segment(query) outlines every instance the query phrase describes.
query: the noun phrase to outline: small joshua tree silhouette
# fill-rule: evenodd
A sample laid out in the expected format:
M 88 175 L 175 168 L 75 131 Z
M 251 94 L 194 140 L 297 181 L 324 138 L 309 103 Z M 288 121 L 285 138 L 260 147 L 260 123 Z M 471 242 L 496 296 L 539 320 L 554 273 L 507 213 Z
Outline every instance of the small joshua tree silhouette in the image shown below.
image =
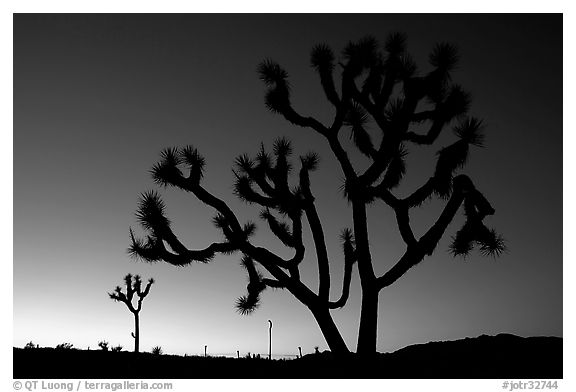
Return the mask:
M 139 353 L 139 314 L 141 310 L 143 300 L 149 293 L 151 286 L 154 282 L 154 279 L 150 278 L 144 290 L 142 290 L 142 281 L 139 275 L 132 276 L 130 273 L 124 277 L 126 288 L 126 293 L 122 293 L 122 288 L 118 285 L 113 293 L 108 293 L 110 298 L 116 301 L 125 303 L 129 310 L 133 313 L 135 322 L 135 330 L 131 334 L 135 341 L 135 345 L 134 352 Z M 136 307 L 133 304 L 133 300 L 135 293 L 138 298 Z

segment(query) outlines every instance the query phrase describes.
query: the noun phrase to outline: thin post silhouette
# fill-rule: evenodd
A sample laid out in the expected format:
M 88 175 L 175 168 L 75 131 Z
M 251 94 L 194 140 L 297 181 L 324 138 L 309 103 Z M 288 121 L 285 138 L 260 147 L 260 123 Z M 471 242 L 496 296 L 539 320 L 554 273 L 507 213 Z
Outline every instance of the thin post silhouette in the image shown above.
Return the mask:
M 268 320 L 269 326 L 269 360 L 271 360 L 272 350 L 272 324 L 271 320 Z
M 238 349 L 237 351 L 237 356 L 238 360 L 240 358 L 240 354 Z
M 207 345 L 204 346 L 204 352 L 206 358 L 207 356 Z
M 108 294 L 112 300 L 125 303 L 128 308 L 134 317 L 134 331 L 130 333 L 135 342 L 134 348 L 134 352 L 139 353 L 139 339 L 140 335 L 139 320 L 139 316 L 144 298 L 149 294 L 151 286 L 154 282 L 153 278 L 149 279 L 146 287 L 142 291 L 142 282 L 139 275 L 132 276 L 131 274 L 127 274 L 124 279 L 126 288 L 126 293 L 123 293 L 121 287 L 117 286 L 114 292 Z M 137 303 L 134 307 L 133 300 L 137 296 Z
M 299 357 L 302 358 L 302 350 L 300 346 L 298 347 L 299 353 Z

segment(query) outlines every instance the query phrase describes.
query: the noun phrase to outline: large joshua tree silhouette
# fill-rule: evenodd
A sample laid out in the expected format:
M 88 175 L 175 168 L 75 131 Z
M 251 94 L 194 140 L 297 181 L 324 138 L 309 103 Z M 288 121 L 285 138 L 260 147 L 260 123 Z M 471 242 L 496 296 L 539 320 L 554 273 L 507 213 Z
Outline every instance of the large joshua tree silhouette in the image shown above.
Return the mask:
M 140 335 L 139 322 L 139 316 L 144 298 L 149 294 L 151 286 L 154 282 L 154 278 L 150 278 L 147 283 L 145 288 L 142 291 L 142 282 L 139 275 L 132 276 L 130 273 L 124 277 L 126 288 L 126 293 L 122 292 L 122 288 L 119 286 L 116 287 L 114 292 L 108 294 L 111 299 L 119 302 L 123 302 L 134 316 L 135 328 L 131 335 L 135 340 L 134 352 L 139 353 L 139 339 Z M 133 301 L 135 294 L 137 298 L 135 307 Z
M 330 268 L 332 259 L 328 254 L 323 227 L 311 187 L 310 174 L 318 167 L 318 155 L 311 153 L 300 157 L 297 186 L 290 188 L 288 179 L 293 167 L 289 161 L 293 149 L 285 138 L 277 139 L 271 155 L 262 145 L 254 158 L 244 154 L 236 159 L 235 194 L 243 200 L 263 208 L 260 217 L 285 246 L 293 250 L 293 257 L 285 260 L 268 249 L 253 244 L 251 238 L 256 226 L 250 222 L 242 225 L 227 204 L 202 186 L 205 160 L 193 146 L 165 149 L 161 154 L 161 161 L 152 168 L 152 177 L 158 185 L 175 187 L 193 194 L 201 201 L 217 211 L 213 223 L 224 233 L 224 240 L 199 250 L 187 249 L 172 231 L 161 197 L 154 191 L 141 195 L 137 216 L 147 234 L 145 239 L 136 238 L 131 230 L 130 253 L 149 261 L 163 261 L 180 266 L 195 262 L 210 262 L 217 253 L 241 252 L 249 280 L 247 294 L 238 300 L 237 309 L 246 315 L 258 307 L 260 293 L 268 287 L 286 289 L 311 310 L 332 352 L 340 354 L 349 352 L 330 314 L 330 310 L 343 307 L 347 302 L 353 268 L 357 263 L 362 292 L 361 313 L 356 353 L 366 355 L 376 352 L 378 303 L 379 293 L 432 253 L 448 226 L 463 205 L 465 224 L 455 235 L 450 249 L 455 256 L 466 256 L 476 245 L 482 254 L 497 256 L 505 249 L 502 238 L 482 223 L 485 216 L 494 214 L 494 209 L 466 175 L 456 174 L 466 163 L 470 146 L 483 146 L 482 121 L 466 115 L 470 105 L 470 95 L 452 81 L 450 74 L 456 65 L 458 57 L 455 47 L 449 44 L 437 44 L 428 58 L 433 70 L 420 76 L 405 48 L 405 37 L 400 33 L 389 35 L 382 52 L 375 38 L 369 37 L 348 44 L 343 51 L 341 61 L 337 63 L 332 50 L 325 44 L 316 46 L 311 52 L 311 64 L 318 74 L 321 86 L 335 113 L 331 125 L 326 125 L 312 117 L 299 114 L 292 106 L 287 72 L 276 62 L 267 59 L 258 66 L 258 73 L 268 89 L 265 98 L 267 109 L 282 116 L 291 124 L 314 131 L 323 136 L 337 160 L 344 177 L 343 191 L 352 209 L 352 227 L 343 230 L 341 237 L 344 265 L 343 288 L 338 300 L 330 301 Z M 382 203 L 394 211 L 398 228 L 406 247 L 404 254 L 381 276 L 375 275 L 369 241 L 366 209 L 370 203 Z M 428 180 L 405 197 L 399 197 L 393 193 L 405 174 L 404 160 L 410 146 L 432 145 L 446 126 L 452 123 L 456 141 L 438 150 L 435 168 Z M 306 251 L 303 238 L 303 217 L 311 230 L 319 276 L 319 288 L 315 292 L 300 280 L 299 268 Z M 411 228 L 410 211 L 437 197 L 446 203 L 436 221 L 418 239 Z M 353 144 L 371 163 L 363 170 L 357 169 L 341 141 L 347 128 Z M 338 90 L 333 76 L 336 66 L 341 71 Z M 426 133 L 414 132 L 414 125 L 430 127 Z M 376 132 L 368 133 L 368 126 L 375 128 Z M 268 272 L 265 276 L 257 266 Z

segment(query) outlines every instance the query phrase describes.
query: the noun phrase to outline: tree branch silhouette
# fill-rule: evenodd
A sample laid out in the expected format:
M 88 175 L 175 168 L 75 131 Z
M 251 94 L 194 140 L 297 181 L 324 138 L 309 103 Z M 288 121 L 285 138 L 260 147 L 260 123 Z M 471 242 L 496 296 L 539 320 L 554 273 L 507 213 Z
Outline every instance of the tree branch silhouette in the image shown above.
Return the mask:
M 290 259 L 284 259 L 267 249 L 251 244 L 250 237 L 256 228 L 254 224 L 241 225 L 232 210 L 222 201 L 202 187 L 199 164 L 205 161 L 193 147 L 165 149 L 161 154 L 161 160 L 152 169 L 152 176 L 159 185 L 175 187 L 192 193 L 199 199 L 216 210 L 217 214 L 213 221 L 214 225 L 223 232 L 225 241 L 211 244 L 203 250 L 188 250 L 171 230 L 170 221 L 166 216 L 164 204 L 156 192 L 142 194 L 136 216 L 147 233 L 147 240 L 138 239 L 131 233 L 130 253 L 150 262 L 162 260 L 174 265 L 181 266 L 195 262 L 210 262 L 216 254 L 239 252 L 243 254 L 242 263 L 248 274 L 247 294 L 237 299 L 236 306 L 240 314 L 248 314 L 258 308 L 260 301 L 260 294 L 268 287 L 287 289 L 315 312 L 320 314 L 326 334 L 331 334 L 330 343 L 335 351 L 346 352 L 347 348 L 329 316 L 329 297 L 330 277 L 327 252 L 322 226 L 314 205 L 314 197 L 310 188 L 309 173 L 317 168 L 318 158 L 313 153 L 300 157 L 299 186 L 291 190 L 287 180 L 292 167 L 288 159 L 292 152 L 291 144 L 286 139 L 280 138 L 274 144 L 273 158 L 262 147 L 255 159 L 242 155 L 236 159 L 235 175 L 237 179 L 234 189 L 236 195 L 247 203 L 264 207 L 260 215 L 275 236 L 286 246 L 294 250 L 294 256 Z M 300 280 L 299 266 L 305 255 L 302 233 L 302 215 L 305 215 L 314 239 L 320 275 L 319 294 L 315 293 Z M 290 219 L 290 224 L 277 218 L 273 212 Z M 186 153 L 194 150 L 194 160 L 186 160 Z M 272 276 L 267 278 L 256 266 L 260 266 Z M 347 293 L 338 303 L 338 307 L 343 306 L 347 298 Z M 183 172 L 191 172 L 187 177 Z

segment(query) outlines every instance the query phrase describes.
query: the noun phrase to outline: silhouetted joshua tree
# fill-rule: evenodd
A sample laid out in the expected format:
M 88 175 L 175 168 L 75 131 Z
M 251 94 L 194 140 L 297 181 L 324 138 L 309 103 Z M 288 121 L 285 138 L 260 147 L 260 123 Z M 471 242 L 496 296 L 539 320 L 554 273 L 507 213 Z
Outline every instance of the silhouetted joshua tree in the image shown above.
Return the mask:
M 249 276 L 248 293 L 237 301 L 239 313 L 247 314 L 258 307 L 261 292 L 268 287 L 286 289 L 310 309 L 323 333 L 330 350 L 336 354 L 347 353 L 348 349 L 332 319 L 330 310 L 343 307 L 347 302 L 353 266 L 357 264 L 362 292 L 361 312 L 357 346 L 358 354 L 373 354 L 376 350 L 378 302 L 379 292 L 394 283 L 409 270 L 431 254 L 462 205 L 466 216 L 465 224 L 455 235 L 450 249 L 454 255 L 466 256 L 476 245 L 484 255 L 498 255 L 505 249 L 502 238 L 484 225 L 483 218 L 494 213 L 494 209 L 466 175 L 456 173 L 466 164 L 470 146 L 483 146 L 482 121 L 466 115 L 470 105 L 470 95 L 451 81 L 451 73 L 459 59 L 454 45 L 436 44 L 429 57 L 431 72 L 418 74 L 416 66 L 406 51 L 404 35 L 395 32 L 389 36 L 381 52 L 379 43 L 372 37 L 349 43 L 343 51 L 341 61 L 337 63 L 332 50 L 326 45 L 317 45 L 311 52 L 311 65 L 319 75 L 320 84 L 335 113 L 331 125 L 325 125 L 313 117 L 299 114 L 292 106 L 288 73 L 274 61 L 266 60 L 259 65 L 258 74 L 268 88 L 264 102 L 269 110 L 282 116 L 291 124 L 314 131 L 326 140 L 340 167 L 344 178 L 342 189 L 352 208 L 352 228 L 343 230 L 341 238 L 344 258 L 343 290 L 338 300 L 330 301 L 330 260 L 309 176 L 318 166 L 318 155 L 311 153 L 300 157 L 297 187 L 290 187 L 288 179 L 293 167 L 289 160 L 293 148 L 286 139 L 276 140 L 272 155 L 262 145 L 255 159 L 243 154 L 236 159 L 235 195 L 248 203 L 263 207 L 261 218 L 284 245 L 293 250 L 293 257 L 285 259 L 265 248 L 253 244 L 251 237 L 257 227 L 251 222 L 242 225 L 229 206 L 202 186 L 205 160 L 194 147 L 168 148 L 161 153 L 161 161 L 152 168 L 153 179 L 161 186 L 172 186 L 191 193 L 202 202 L 217 210 L 213 223 L 224 233 L 224 240 L 199 250 L 189 250 L 173 232 L 160 196 L 154 191 L 141 195 L 137 217 L 147 234 L 145 239 L 136 238 L 131 230 L 130 253 L 148 261 L 164 261 L 179 267 L 195 262 L 208 263 L 219 253 L 243 252 L 242 262 Z M 404 253 L 382 276 L 375 275 L 369 241 L 366 206 L 380 201 L 394 212 L 401 237 L 407 247 Z M 426 182 L 403 197 L 394 194 L 406 171 L 405 160 L 409 147 L 433 145 L 445 127 L 455 121 L 453 131 L 457 141 L 438 150 L 435 168 Z M 316 293 L 301 281 L 299 267 L 304 258 L 303 223 L 304 216 L 311 232 L 319 274 L 319 287 Z M 445 200 L 445 206 L 435 222 L 418 238 L 412 230 L 409 211 L 424 205 L 431 198 Z M 366 168 L 357 168 L 344 145 L 346 128 L 353 146 L 370 161 Z M 333 77 L 336 67 L 339 71 L 339 89 Z M 418 133 L 415 129 L 428 126 L 428 132 Z M 256 266 L 268 271 L 266 277 Z
M 142 282 L 139 275 L 132 276 L 130 273 L 124 278 L 126 287 L 126 293 L 122 292 L 122 288 L 118 285 L 113 293 L 108 293 L 110 298 L 116 301 L 125 303 L 128 308 L 134 316 L 135 328 L 131 335 L 134 338 L 135 344 L 134 352 L 139 353 L 139 338 L 140 334 L 139 329 L 139 316 L 144 298 L 149 294 L 151 286 L 154 282 L 154 279 L 150 278 L 144 289 L 142 291 Z M 133 301 L 135 294 L 137 298 L 136 306 L 134 306 Z

